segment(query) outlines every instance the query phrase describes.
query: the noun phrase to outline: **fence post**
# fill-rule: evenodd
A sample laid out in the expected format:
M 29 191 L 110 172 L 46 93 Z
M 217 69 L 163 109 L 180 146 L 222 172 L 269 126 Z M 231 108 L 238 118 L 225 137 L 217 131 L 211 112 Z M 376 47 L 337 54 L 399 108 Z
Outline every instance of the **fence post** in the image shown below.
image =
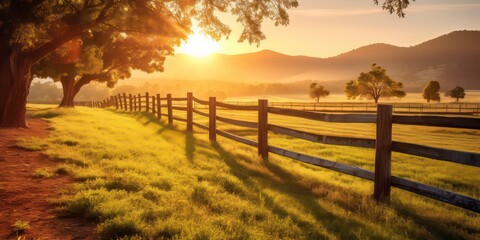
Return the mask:
M 209 139 L 212 141 L 216 141 L 216 97 L 209 97 Z
M 146 106 L 145 104 L 146 108 L 146 112 L 149 112 L 150 108 L 149 101 L 149 94 L 147 91 L 145 96 L 147 97 L 145 97 L 146 101 Z
M 268 157 L 268 100 L 263 99 L 259 99 L 258 102 L 258 153 L 263 159 L 267 159 Z
M 167 106 L 168 110 L 167 108 L 168 114 L 168 123 L 171 124 L 173 123 L 172 105 L 172 98 L 171 94 L 167 94 Z
M 133 100 L 134 110 L 136 113 L 137 109 L 137 96 L 135 95 L 133 95 Z
M 123 100 L 124 106 L 124 110 L 127 110 L 128 109 L 127 104 L 127 102 L 126 93 L 123 93 Z
M 129 94 L 129 105 L 130 111 L 133 111 L 133 103 L 132 94 Z
M 152 114 L 155 115 L 156 113 L 156 103 L 155 99 L 156 100 L 155 96 L 151 96 L 152 102 Z
M 376 139 L 375 171 L 374 192 L 374 199 L 377 201 L 384 201 L 389 202 L 390 198 L 391 178 L 391 160 L 392 138 L 392 121 L 393 105 L 378 105 L 377 108 Z
M 188 92 L 187 95 L 187 131 L 193 131 L 193 96 L 192 92 Z
M 160 94 L 158 94 L 156 95 L 157 99 L 157 115 L 158 119 L 161 119 L 161 103 Z
M 118 101 L 119 109 L 123 109 L 123 105 L 121 97 L 121 94 L 117 94 Z

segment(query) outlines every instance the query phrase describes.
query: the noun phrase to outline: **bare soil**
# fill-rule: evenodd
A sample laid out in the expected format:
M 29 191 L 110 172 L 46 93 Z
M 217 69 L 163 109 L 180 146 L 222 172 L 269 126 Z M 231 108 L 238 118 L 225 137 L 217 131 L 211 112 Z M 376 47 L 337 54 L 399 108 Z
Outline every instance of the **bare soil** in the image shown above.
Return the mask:
M 16 239 L 21 236 L 25 239 L 98 239 L 93 223 L 86 222 L 80 218 L 60 218 L 55 211 L 56 206 L 49 200 L 59 197 L 62 189 L 66 189 L 73 180 L 70 176 L 58 175 L 48 178 L 33 178 L 36 169 L 43 168 L 54 170 L 58 163 L 39 152 L 25 150 L 15 146 L 16 139 L 29 136 L 44 137 L 48 136 L 48 122 L 40 119 L 29 119 L 30 129 L 0 129 L 0 239 Z M 30 228 L 24 233 L 19 236 L 10 226 L 18 220 L 28 220 Z

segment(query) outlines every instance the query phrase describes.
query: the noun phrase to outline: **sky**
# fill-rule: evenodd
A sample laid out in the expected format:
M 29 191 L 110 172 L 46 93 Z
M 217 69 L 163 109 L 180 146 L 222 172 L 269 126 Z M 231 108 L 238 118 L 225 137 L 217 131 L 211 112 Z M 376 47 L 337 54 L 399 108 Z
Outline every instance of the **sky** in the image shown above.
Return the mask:
M 290 24 L 285 27 L 281 26 L 276 27 L 269 21 L 264 21 L 263 30 L 267 37 L 259 47 L 245 43 L 238 43 L 237 39 L 241 33 L 241 26 L 235 22 L 235 18 L 228 16 L 224 20 L 233 30 L 228 40 L 223 39 L 219 42 L 217 52 L 225 54 L 239 54 L 258 51 L 267 49 L 290 55 L 300 55 L 318 57 L 331 57 L 372 43 L 385 43 L 405 47 L 412 46 L 456 30 L 480 30 L 480 0 L 458 0 L 453 1 L 443 0 L 416 0 L 405 10 L 406 18 L 399 18 L 396 14 L 391 15 L 379 6 L 373 4 L 373 0 L 299 0 L 300 7 L 289 10 Z M 380 6 L 384 0 L 380 0 Z

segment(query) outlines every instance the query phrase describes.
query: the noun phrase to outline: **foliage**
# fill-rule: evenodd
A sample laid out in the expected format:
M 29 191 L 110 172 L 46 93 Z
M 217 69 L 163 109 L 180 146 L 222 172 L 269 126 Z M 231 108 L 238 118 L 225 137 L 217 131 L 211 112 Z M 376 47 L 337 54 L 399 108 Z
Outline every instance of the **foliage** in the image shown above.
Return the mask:
M 29 221 L 23 220 L 19 220 L 12 224 L 11 226 L 13 230 L 17 233 L 22 233 L 29 229 L 30 228 L 29 223 Z
M 312 83 L 310 84 L 309 95 L 310 97 L 316 99 L 317 102 L 319 102 L 319 98 L 321 97 L 325 97 L 329 95 L 330 93 L 329 91 L 324 88 L 325 87 L 316 83 Z
M 61 90 L 52 82 L 34 82 L 31 86 L 29 95 L 28 96 L 28 101 L 30 102 L 43 103 L 41 102 L 49 103 L 58 102 L 61 100 L 62 94 Z
M 264 161 L 257 156 L 256 149 L 219 137 L 216 143 L 209 142 L 207 133 L 197 128 L 195 135 L 185 135 L 185 123 L 171 126 L 147 113 L 135 113 L 78 107 L 70 111 L 52 110 L 62 113 L 50 120 L 54 130 L 44 142 L 47 146 L 43 153 L 62 161 L 70 167 L 72 175 L 78 182 L 59 201 L 63 213 L 97 221 L 97 231 L 103 239 L 122 237 L 140 239 L 381 239 L 389 239 L 393 236 L 408 239 L 474 239 L 479 231 L 480 221 L 476 215 L 461 209 L 394 188 L 391 205 L 377 204 L 371 198 L 373 182 L 301 163 L 271 154 L 270 161 Z M 391 174 L 478 198 L 480 176 L 478 168 L 401 154 L 393 153 Z M 394 125 L 394 140 L 475 152 L 479 152 L 478 131 L 418 126 Z M 268 139 L 272 145 L 372 170 L 374 149 L 327 145 L 271 134 Z M 271 115 L 268 120 L 275 124 L 321 134 L 372 138 L 375 134 L 375 124 L 321 123 L 310 120 L 275 115 Z M 253 121 L 257 118 L 256 112 L 219 110 L 218 115 L 237 119 Z M 256 137 L 257 132 L 218 123 L 220 129 L 252 139 Z M 195 114 L 195 121 L 205 125 L 207 119 Z M 184 112 L 174 112 L 180 117 Z
M 440 89 L 440 85 L 438 81 L 430 81 L 425 87 L 423 90 L 422 95 L 423 98 L 427 100 L 427 102 L 434 101 L 440 101 L 440 95 L 439 93 Z
M 354 99 L 358 97 L 362 98 L 365 97 L 368 99 L 374 99 L 376 104 L 380 98 L 398 97 L 399 98 L 406 96 L 406 92 L 402 90 L 403 86 L 402 82 L 397 82 L 392 79 L 386 74 L 386 70 L 376 64 L 372 64 L 371 70 L 367 73 L 363 72 L 360 75 L 357 80 L 353 80 L 347 83 L 345 89 L 346 96 L 350 99 Z
M 387 10 L 390 14 L 395 13 L 400 17 L 405 17 L 404 8 L 405 10 L 408 6 L 410 2 L 410 0 L 385 0 L 382 6 L 383 9 Z M 374 3 L 378 5 L 379 1 L 378 0 L 374 0 Z M 414 1 L 416 0 L 412 0 Z
M 36 178 L 49 178 L 55 175 L 53 174 L 55 173 L 53 173 L 47 169 L 43 168 L 38 168 L 40 169 L 36 169 L 33 176 Z
M 459 101 L 460 97 L 462 100 L 465 96 L 465 91 L 463 87 L 458 86 L 453 89 L 449 91 L 445 94 L 453 98 L 456 98 L 456 101 Z

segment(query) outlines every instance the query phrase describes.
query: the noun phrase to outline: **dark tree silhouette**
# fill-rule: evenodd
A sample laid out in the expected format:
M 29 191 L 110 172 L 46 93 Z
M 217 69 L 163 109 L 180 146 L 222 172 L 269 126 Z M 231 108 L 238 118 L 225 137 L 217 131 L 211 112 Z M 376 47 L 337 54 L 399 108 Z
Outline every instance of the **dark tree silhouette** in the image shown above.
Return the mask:
M 152 41 L 168 39 L 174 45 L 179 45 L 192 31 L 192 21 L 196 21 L 201 29 L 216 40 L 229 35 L 231 29 L 216 16 L 222 13 L 228 13 L 237 16 L 237 21 L 244 27 L 238 41 L 246 41 L 252 44 L 257 44 L 266 37 L 261 30 L 262 22 L 266 19 L 271 19 L 275 25 L 285 25 L 289 23 L 288 9 L 298 6 L 298 1 L 292 0 L 241 1 L 226 0 L 208 1 L 192 0 L 188 1 L 136 0 L 88 0 L 66 1 L 24 0 L 8 0 L 0 2 L 0 30 L 1 34 L 0 43 L 0 127 L 27 127 L 26 116 L 26 102 L 33 76 L 31 67 L 50 53 L 70 42 L 99 32 L 110 31 L 114 33 L 112 37 L 120 38 L 124 34 L 147 34 Z M 403 10 L 409 5 L 407 0 L 386 0 L 382 7 L 391 13 L 396 12 L 399 16 L 403 16 Z M 378 4 L 377 0 L 373 1 Z
M 354 99 L 358 97 L 364 97 L 368 99 L 374 99 L 375 103 L 378 103 L 379 98 L 397 97 L 400 98 L 404 97 L 407 94 L 402 90 L 403 86 L 402 82 L 397 82 L 392 79 L 386 74 L 386 70 L 376 64 L 372 64 L 371 70 L 367 73 L 363 72 L 360 75 L 357 80 L 353 80 L 347 83 L 345 89 L 346 96 L 350 99 Z
M 463 87 L 458 86 L 453 89 L 447 92 L 447 95 L 453 98 L 456 98 L 457 103 L 461 97 L 462 100 L 465 96 L 465 91 Z
M 425 87 L 423 90 L 422 95 L 423 98 L 427 100 L 428 103 L 433 100 L 434 101 L 440 101 L 440 96 L 439 92 L 440 88 L 440 85 L 438 81 L 430 81 Z
M 330 92 L 325 89 L 324 86 L 320 85 L 316 83 L 312 83 L 310 86 L 309 91 L 309 96 L 312 98 L 316 99 L 316 102 L 319 102 L 319 98 L 328 96 Z

